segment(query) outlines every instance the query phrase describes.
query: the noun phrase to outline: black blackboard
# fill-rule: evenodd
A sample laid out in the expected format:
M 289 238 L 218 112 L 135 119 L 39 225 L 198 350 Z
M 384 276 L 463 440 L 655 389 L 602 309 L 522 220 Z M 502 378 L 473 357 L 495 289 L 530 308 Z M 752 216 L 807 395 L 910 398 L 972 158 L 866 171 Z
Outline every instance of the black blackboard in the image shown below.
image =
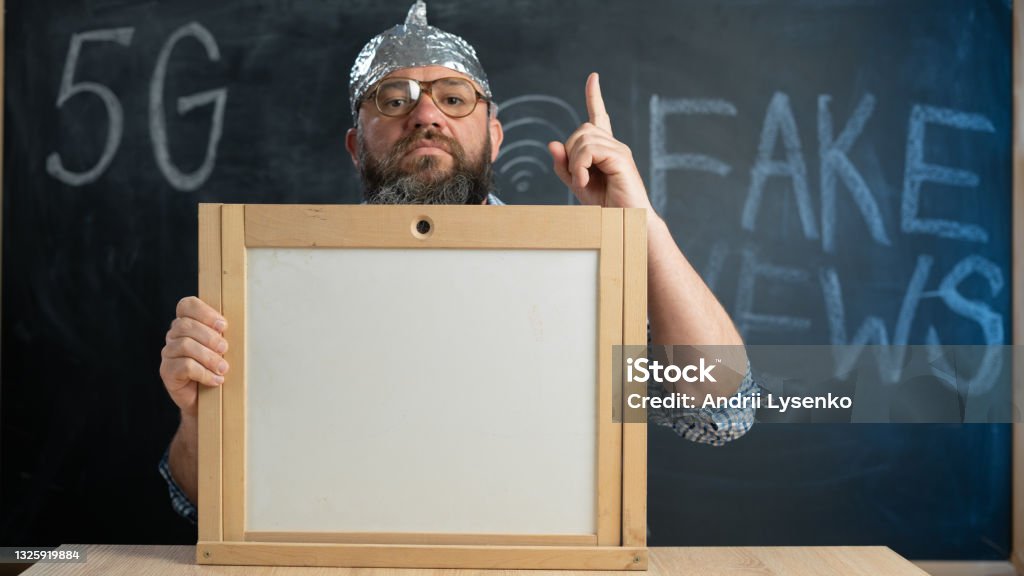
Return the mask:
M 430 20 L 476 44 L 508 127 L 505 150 L 497 165 L 502 196 L 509 203 L 565 203 L 566 193 L 551 172 L 543 142 L 570 133 L 584 112 L 583 83 L 588 71 L 598 70 L 616 135 L 630 145 L 651 192 L 682 248 L 732 314 L 750 343 L 835 343 L 853 338 L 864 324 L 896 343 L 1010 343 L 1011 11 L 1009 0 L 828 0 L 668 2 L 497 0 L 483 4 L 439 0 L 429 3 Z M 349 203 L 361 197 L 342 139 L 348 126 L 347 76 L 353 57 L 368 37 L 401 21 L 410 3 L 276 0 L 78 1 L 8 2 L 4 109 L 1 544 L 187 542 L 193 533 L 171 513 L 155 465 L 177 422 L 158 377 L 159 351 L 177 299 L 196 291 L 197 202 Z M 1004 559 L 1009 555 L 1010 437 L 1008 425 L 831 425 L 765 424 L 724 449 L 693 445 L 653 428 L 650 444 L 650 544 L 655 545 L 885 544 L 912 558 Z M 908 290 L 916 273 L 921 291 Z

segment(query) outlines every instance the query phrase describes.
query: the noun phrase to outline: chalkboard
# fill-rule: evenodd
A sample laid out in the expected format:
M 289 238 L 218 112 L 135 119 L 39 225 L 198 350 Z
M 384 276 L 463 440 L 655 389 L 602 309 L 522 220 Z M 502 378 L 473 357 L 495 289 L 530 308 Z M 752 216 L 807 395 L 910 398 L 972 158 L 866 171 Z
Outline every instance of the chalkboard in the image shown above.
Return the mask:
M 728 309 L 749 343 L 829 344 L 862 338 L 893 343 L 1010 343 L 1011 13 L 1010 0 L 817 0 L 670 2 L 496 0 L 483 5 L 439 0 L 428 5 L 430 22 L 466 37 L 479 50 L 506 125 L 506 139 L 496 170 L 502 198 L 509 203 L 565 203 L 570 199 L 553 174 L 543 144 L 569 134 L 586 114 L 582 89 L 587 72 L 598 70 L 616 135 L 631 146 L 651 196 L 685 253 Z M 347 203 L 360 201 L 358 182 L 342 143 L 349 126 L 346 73 L 365 40 L 404 18 L 409 2 L 261 0 L 148 2 L 35 0 L 8 5 L 4 111 L 2 384 L 2 541 L 8 543 L 189 541 L 191 535 L 170 513 L 155 466 L 177 422 L 158 377 L 159 351 L 177 299 L 196 292 L 196 215 L 198 202 Z M 1010 551 L 1010 433 L 1008 425 L 836 425 L 765 423 L 723 449 L 691 444 L 652 427 L 649 448 L 650 545 L 885 544 L 912 558 L 1006 559 Z

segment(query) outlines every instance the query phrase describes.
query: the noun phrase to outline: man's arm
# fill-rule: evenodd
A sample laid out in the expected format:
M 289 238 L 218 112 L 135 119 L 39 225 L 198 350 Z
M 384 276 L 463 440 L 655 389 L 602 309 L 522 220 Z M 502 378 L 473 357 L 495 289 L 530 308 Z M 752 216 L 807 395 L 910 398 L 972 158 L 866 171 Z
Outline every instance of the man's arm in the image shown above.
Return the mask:
M 173 480 L 191 503 L 197 503 L 198 489 L 198 453 L 197 449 L 198 439 L 198 426 L 196 417 L 182 412 L 180 425 L 170 444 L 168 451 L 168 464 Z
M 717 397 L 730 396 L 737 392 L 748 369 L 742 339 L 725 310 L 705 283 L 679 249 L 666 224 L 648 204 L 648 305 L 652 345 L 688 345 L 697 349 L 687 349 L 695 356 L 701 354 L 722 358 L 727 375 L 716 383 L 686 383 L 681 381 L 675 385 L 675 391 L 692 395 L 700 400 L 709 394 Z
M 666 224 L 654 211 L 629 148 L 614 138 L 609 117 L 604 106 L 597 74 L 591 74 L 587 81 L 586 98 L 590 120 L 573 133 L 565 143 L 551 142 L 548 146 L 554 160 L 554 170 L 583 204 L 646 209 L 648 233 L 648 307 L 653 344 L 701 346 L 723 346 L 713 349 L 716 357 L 725 356 L 724 363 L 736 376 L 727 382 L 691 384 L 680 382 L 675 391 L 695 395 L 700 403 L 706 395 L 730 396 L 738 390 L 747 371 L 747 359 L 742 347 L 743 342 L 727 313 L 679 249 Z

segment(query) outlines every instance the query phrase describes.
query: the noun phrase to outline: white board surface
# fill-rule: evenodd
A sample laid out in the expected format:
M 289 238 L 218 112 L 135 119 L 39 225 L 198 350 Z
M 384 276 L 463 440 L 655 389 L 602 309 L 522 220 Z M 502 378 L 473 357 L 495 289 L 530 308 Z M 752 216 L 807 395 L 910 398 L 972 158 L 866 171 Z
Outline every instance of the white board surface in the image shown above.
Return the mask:
M 513 534 L 591 534 L 596 532 L 596 457 L 598 252 L 588 250 L 309 249 L 247 249 L 247 364 L 246 531 L 391 532 Z

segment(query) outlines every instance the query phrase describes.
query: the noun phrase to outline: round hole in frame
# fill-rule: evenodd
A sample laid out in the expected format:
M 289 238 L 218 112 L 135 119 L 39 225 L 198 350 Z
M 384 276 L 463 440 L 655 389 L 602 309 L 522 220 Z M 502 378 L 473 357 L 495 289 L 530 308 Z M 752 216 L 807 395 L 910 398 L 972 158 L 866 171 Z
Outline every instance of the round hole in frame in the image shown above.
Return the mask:
M 421 239 L 427 238 L 434 232 L 434 226 L 431 218 L 427 216 L 419 216 L 412 222 L 411 231 L 414 236 Z

